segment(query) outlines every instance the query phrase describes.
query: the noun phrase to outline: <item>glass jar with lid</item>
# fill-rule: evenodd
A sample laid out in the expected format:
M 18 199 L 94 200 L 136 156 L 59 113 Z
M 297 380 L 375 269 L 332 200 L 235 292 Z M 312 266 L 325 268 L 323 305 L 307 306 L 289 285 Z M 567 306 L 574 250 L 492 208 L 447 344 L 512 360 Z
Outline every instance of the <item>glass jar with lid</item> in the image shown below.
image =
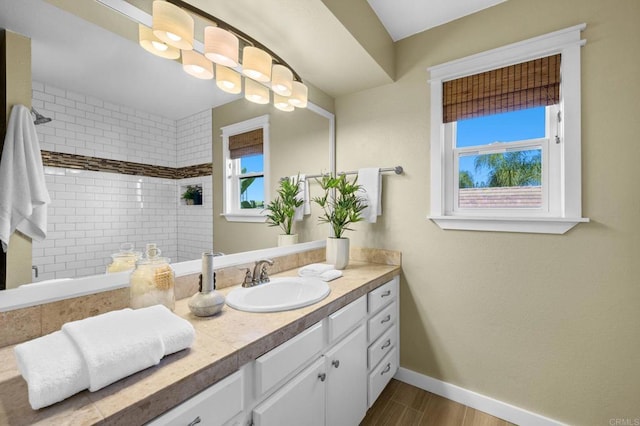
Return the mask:
M 136 268 L 132 273 L 130 279 L 130 304 L 132 308 L 139 308 L 162 304 L 172 310 L 175 308 L 175 295 L 174 291 L 175 281 L 175 274 L 169 263 L 169 259 L 165 257 L 161 257 L 161 251 L 155 245 L 151 243 L 146 245 L 146 254 L 145 258 L 138 260 L 136 264 Z
M 141 252 L 134 251 L 134 247 L 132 243 L 123 243 L 120 247 L 120 251 L 111 255 L 113 261 L 106 267 L 106 273 L 113 273 L 132 270 L 136 267 L 136 263 L 141 257 Z

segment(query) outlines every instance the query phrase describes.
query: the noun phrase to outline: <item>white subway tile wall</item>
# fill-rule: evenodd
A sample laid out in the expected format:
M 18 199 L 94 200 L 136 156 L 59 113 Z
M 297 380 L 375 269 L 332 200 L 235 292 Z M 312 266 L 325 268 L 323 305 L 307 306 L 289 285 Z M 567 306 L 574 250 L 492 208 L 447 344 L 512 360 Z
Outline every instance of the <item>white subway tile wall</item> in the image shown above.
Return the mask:
M 48 213 L 48 233 L 46 241 L 33 243 L 33 264 L 38 267 L 39 277 L 33 281 L 91 275 L 104 273 L 113 253 L 125 242 L 134 243 L 136 250 L 142 251 L 146 243 L 154 241 L 173 262 L 200 258 L 202 251 L 211 250 L 213 237 L 212 221 L 212 176 L 178 180 L 144 177 L 111 173 L 45 167 L 45 177 L 52 200 Z M 42 149 L 52 151 L 171 167 L 182 167 L 211 161 L 211 110 L 176 121 L 33 81 L 33 105 L 41 114 L 53 118 L 52 122 L 36 127 Z M 185 206 L 180 203 L 179 185 L 202 183 L 204 199 L 202 206 Z
M 211 110 L 206 110 L 201 112 L 177 121 L 177 162 L 176 167 L 184 167 L 199 164 L 208 163 L 212 161 L 212 115 Z

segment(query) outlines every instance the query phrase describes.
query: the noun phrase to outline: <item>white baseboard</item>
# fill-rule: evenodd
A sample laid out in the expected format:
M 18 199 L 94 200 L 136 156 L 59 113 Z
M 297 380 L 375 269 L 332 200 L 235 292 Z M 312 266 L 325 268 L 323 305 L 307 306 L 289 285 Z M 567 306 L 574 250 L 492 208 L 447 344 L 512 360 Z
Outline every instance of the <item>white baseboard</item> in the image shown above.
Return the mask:
M 566 426 L 563 423 L 492 398 L 434 378 L 400 367 L 393 378 L 398 380 L 478 410 L 521 426 Z

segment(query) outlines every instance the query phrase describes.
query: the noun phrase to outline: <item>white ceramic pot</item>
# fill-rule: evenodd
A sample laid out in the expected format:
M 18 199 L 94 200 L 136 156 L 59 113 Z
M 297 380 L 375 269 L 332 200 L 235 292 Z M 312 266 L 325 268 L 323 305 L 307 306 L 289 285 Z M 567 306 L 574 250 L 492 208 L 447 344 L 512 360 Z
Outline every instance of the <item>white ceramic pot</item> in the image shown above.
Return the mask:
M 336 269 L 341 270 L 345 269 L 349 262 L 349 238 L 328 238 L 326 246 L 326 260 L 328 264 L 334 264 Z
M 298 234 L 282 234 L 278 235 L 278 247 L 293 245 L 298 243 Z

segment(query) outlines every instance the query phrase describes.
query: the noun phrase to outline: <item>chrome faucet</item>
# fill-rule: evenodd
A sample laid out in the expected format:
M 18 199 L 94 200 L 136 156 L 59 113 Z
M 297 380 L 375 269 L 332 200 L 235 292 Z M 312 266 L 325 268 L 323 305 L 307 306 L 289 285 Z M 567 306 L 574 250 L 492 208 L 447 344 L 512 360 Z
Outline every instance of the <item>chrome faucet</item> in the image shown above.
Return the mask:
M 270 281 L 267 270 L 267 264 L 272 267 L 274 263 L 272 259 L 262 259 L 255 262 L 253 274 L 249 268 L 245 268 L 245 276 L 241 287 L 251 287 L 260 284 L 266 283 Z

